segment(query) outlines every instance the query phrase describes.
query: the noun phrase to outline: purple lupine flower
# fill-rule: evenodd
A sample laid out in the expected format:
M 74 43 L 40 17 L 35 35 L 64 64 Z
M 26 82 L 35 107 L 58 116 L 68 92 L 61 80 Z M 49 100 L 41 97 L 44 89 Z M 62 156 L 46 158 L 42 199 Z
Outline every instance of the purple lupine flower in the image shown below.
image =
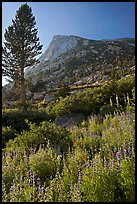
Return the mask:
M 118 163 L 120 163 L 121 151 L 119 150 L 116 154 L 116 158 Z
M 32 182 L 29 178 L 28 182 L 28 186 L 30 186 L 31 188 L 32 184 Z
M 131 149 L 129 145 L 128 150 L 128 155 L 131 159 Z
M 15 180 L 13 178 L 13 183 L 12 181 L 11 186 L 9 190 L 9 193 L 13 191 L 15 191 Z
M 9 192 L 10 194 L 13 190 L 14 192 L 14 186 L 11 186 L 9 190 Z
M 126 145 L 126 142 L 124 140 L 124 145 L 123 145 L 125 149 Z
M 71 191 L 73 188 L 72 181 L 69 183 L 70 189 Z
M 120 172 L 120 163 L 121 151 L 120 150 L 116 153 L 116 157 L 118 166 L 118 172 Z
M 30 169 L 27 173 L 27 174 L 29 178 L 32 174 L 32 171 Z
M 86 167 L 90 164 L 86 163 L 82 165 L 84 166 L 82 167 Z
M 134 150 L 135 146 L 134 142 L 132 142 L 132 150 Z
M 81 171 L 79 167 L 78 170 L 78 183 L 81 184 Z
M 109 163 L 108 167 L 109 167 L 113 168 L 114 166 L 114 160 L 112 158 L 111 161 Z
M 24 180 L 23 176 L 22 176 L 19 182 L 20 189 L 22 186 L 23 180 Z
M 40 178 L 38 176 L 37 181 L 37 185 L 40 185 L 41 181 L 40 183 Z
M 38 185 L 37 189 L 40 194 L 41 191 L 41 187 L 39 186 Z
M 89 160 L 90 167 L 91 166 L 93 166 L 92 160 Z
M 126 148 L 124 148 L 124 158 L 126 158 L 127 154 L 128 154 Z

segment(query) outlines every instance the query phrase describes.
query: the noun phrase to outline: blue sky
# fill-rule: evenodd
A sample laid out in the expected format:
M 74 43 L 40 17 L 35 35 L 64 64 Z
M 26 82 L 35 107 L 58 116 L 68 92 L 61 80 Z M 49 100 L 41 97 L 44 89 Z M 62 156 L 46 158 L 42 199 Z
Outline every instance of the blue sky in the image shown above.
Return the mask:
M 111 39 L 127 37 L 135 37 L 135 2 L 28 2 L 28 4 L 32 9 L 33 14 L 36 19 L 36 26 L 38 29 L 38 34 L 40 41 L 43 46 L 43 52 L 46 50 L 54 35 L 60 34 L 61 35 L 74 35 L 91 39 L 98 39 L 96 40 L 105 39 Z M 14 19 L 16 12 L 22 3 L 26 2 L 2 2 L 2 41 L 4 41 L 4 34 L 5 30 L 8 26 L 12 24 L 12 19 Z M 2 80 L 2 84 L 5 84 L 5 80 Z

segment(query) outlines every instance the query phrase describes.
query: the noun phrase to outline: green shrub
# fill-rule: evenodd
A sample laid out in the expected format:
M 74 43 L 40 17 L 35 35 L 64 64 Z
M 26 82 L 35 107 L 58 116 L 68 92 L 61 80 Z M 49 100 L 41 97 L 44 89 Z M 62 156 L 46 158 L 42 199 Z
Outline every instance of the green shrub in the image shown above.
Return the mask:
M 5 127 L 2 126 L 2 148 L 5 148 L 6 144 L 10 139 L 14 139 L 16 136 L 16 131 L 14 130 L 10 127 L 9 126 Z
M 23 131 L 19 134 L 16 134 L 15 140 L 9 140 L 5 149 L 3 149 L 2 164 L 2 201 L 5 202 L 135 202 L 135 152 L 134 148 L 135 140 L 135 109 L 130 109 L 131 105 L 134 106 L 134 89 L 133 92 L 133 96 L 126 99 L 125 103 L 128 108 L 125 108 L 126 112 L 117 111 L 113 114 L 105 114 L 105 117 L 99 117 L 99 115 L 92 115 L 89 119 L 78 126 L 71 129 L 60 128 L 50 121 L 44 121 L 37 125 L 27 120 L 24 121 L 29 126 L 29 130 Z M 55 104 L 53 103 L 47 106 L 52 108 L 48 111 L 53 114 L 62 114 L 66 111 L 80 111 L 81 108 L 86 114 L 92 110 L 97 111 L 104 102 L 110 102 L 110 98 L 104 97 L 103 92 L 105 93 L 105 88 L 100 88 L 76 94 L 75 97 L 68 96 L 64 99 L 60 98 Z M 116 104 L 116 96 L 118 96 L 118 103 L 121 96 L 116 92 L 113 99 L 112 89 L 106 91 L 112 99 L 112 103 Z M 9 139 L 12 127 L 3 128 L 3 132 Z M 28 170 L 33 170 L 34 179 L 28 176 Z M 41 182 L 38 185 L 37 180 L 39 176 Z M 84 101 L 90 107 L 84 107 Z M 90 104 L 94 104 L 96 108 L 94 109 Z M 61 152 L 56 152 L 59 146 Z M 120 159 L 117 158 L 120 152 Z M 56 110 L 57 107 L 62 110 Z M 79 102 L 77 106 L 76 101 Z M 115 97 L 115 102 L 113 100 Z M 65 104 L 67 108 L 65 109 Z
M 60 151 L 63 152 L 67 151 L 71 141 L 69 137 L 69 133 L 68 133 L 67 129 L 56 126 L 54 123 L 46 121 L 44 121 L 38 126 L 36 126 L 36 125 L 26 121 L 29 126 L 30 126 L 30 130 L 21 132 L 21 135 L 17 134 L 17 137 L 13 140 L 15 141 L 9 141 L 7 144 L 7 148 L 11 148 L 15 149 L 17 147 L 22 147 L 29 151 L 30 148 L 34 148 L 38 149 L 40 144 L 42 144 L 47 145 L 48 139 L 50 143 L 55 149 L 58 144 L 60 147 Z
M 26 110 L 26 111 L 15 109 L 16 110 L 13 109 L 6 111 L 5 110 L 2 114 L 2 123 L 3 127 L 2 131 L 3 139 L 3 144 L 4 146 L 7 141 L 8 143 L 8 140 L 16 138 L 15 137 L 15 133 L 19 133 L 19 135 L 22 131 L 27 130 L 29 129 L 29 125 L 26 123 L 25 119 L 27 119 L 32 122 L 37 124 L 38 125 L 43 121 L 49 121 L 51 117 L 43 110 L 42 111 L 34 110 Z M 10 131 L 8 127 L 12 128 L 11 129 Z
M 17 148 L 13 150 L 12 151 L 7 149 L 6 148 L 3 152 L 2 163 L 2 178 L 6 186 L 5 186 L 7 193 L 9 189 L 11 185 L 11 184 L 15 178 L 18 179 L 23 175 L 25 175 L 25 172 L 27 172 L 29 167 L 28 164 L 28 160 L 27 155 L 23 148 Z
M 37 154 L 32 154 L 29 156 L 29 160 L 30 168 L 41 180 L 43 183 L 45 180 L 46 184 L 49 180 L 51 176 L 55 176 L 56 170 L 58 166 L 59 168 L 57 161 L 57 156 L 55 155 L 50 147 L 47 148 L 49 149 L 45 149 L 41 148 L 35 153 Z
M 127 202 L 135 202 L 135 160 L 133 156 L 132 159 L 128 157 L 124 160 L 122 160 L 120 165 L 121 171 L 121 177 L 119 177 L 119 180 L 122 187 L 123 193 L 124 191 L 125 198 Z M 134 155 L 134 152 L 133 153 Z
M 82 201 L 89 202 L 124 202 L 125 200 L 121 186 L 119 180 L 120 174 L 119 176 L 115 163 L 113 168 L 109 166 L 110 167 L 106 166 L 104 169 L 100 156 L 96 155 L 92 162 L 92 166 L 90 166 L 82 171 L 82 188 L 81 186 Z
M 128 113 L 121 113 L 120 115 L 116 114 L 115 117 L 107 117 L 104 120 L 102 125 L 104 126 L 102 132 L 101 149 L 102 153 L 106 155 L 109 152 L 107 151 L 117 152 L 119 148 L 122 148 L 122 150 L 125 143 L 130 145 L 131 146 L 135 141 L 135 135 L 134 122 L 132 118 L 132 115 L 127 112 Z
M 118 97 L 119 104 L 119 108 L 120 106 L 124 109 L 125 105 L 126 107 L 124 96 L 128 94 L 131 99 L 132 99 L 132 90 L 135 85 L 135 81 L 134 77 L 129 76 L 124 78 L 117 81 L 113 81 L 101 87 L 93 88 L 87 90 L 83 92 L 78 92 L 74 95 L 66 96 L 65 98 L 61 98 L 61 97 L 54 103 L 48 103 L 50 104 L 46 107 L 46 111 L 50 114 L 57 116 L 62 116 L 62 115 L 74 112 L 80 112 L 86 114 L 84 115 L 94 114 L 98 114 L 100 110 L 100 108 L 104 105 L 109 105 L 110 103 L 110 97 L 114 106 L 117 104 L 117 97 Z

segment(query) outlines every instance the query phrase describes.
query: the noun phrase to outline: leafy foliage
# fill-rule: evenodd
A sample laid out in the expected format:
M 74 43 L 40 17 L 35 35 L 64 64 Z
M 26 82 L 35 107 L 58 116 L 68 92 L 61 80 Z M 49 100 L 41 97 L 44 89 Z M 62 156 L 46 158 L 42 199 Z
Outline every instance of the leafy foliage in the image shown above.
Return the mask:
M 27 120 L 24 121 L 29 125 L 29 129 L 17 134 L 16 135 L 15 139 L 8 141 L 6 146 L 3 150 L 2 154 L 2 201 L 5 202 L 135 202 L 135 99 L 135 93 L 131 86 L 127 86 L 133 95 L 131 98 L 129 96 L 124 99 L 125 107 L 121 112 L 120 109 L 112 114 L 108 113 L 102 117 L 99 115 L 91 115 L 88 119 L 77 126 L 67 129 L 59 127 L 50 121 L 44 121 L 38 124 L 35 124 Z M 106 95 L 100 94 L 100 90 L 105 90 L 100 88 L 93 91 L 94 93 L 99 94 L 100 98 L 99 99 L 93 98 L 101 105 L 102 97 L 106 99 Z M 5 135 L 9 136 L 11 129 L 10 127 L 4 127 Z M 120 96 L 117 91 L 116 93 L 119 97 L 116 98 L 116 106 L 118 109 Z M 67 97 L 57 102 L 59 103 L 66 100 L 65 99 L 69 100 L 70 96 Z M 85 95 L 85 103 L 89 95 Z M 108 94 L 110 90 L 109 89 L 105 91 Z
M 123 110 L 125 108 L 127 104 L 125 102 L 125 97 L 127 93 L 132 100 L 132 90 L 135 85 L 135 78 L 131 76 L 130 76 L 123 79 L 121 79 L 117 81 L 113 81 L 106 85 L 92 89 L 87 90 L 83 92 L 79 92 L 74 95 L 66 96 L 65 98 L 61 98 L 57 100 L 56 99 L 56 103 L 51 103 L 47 106 L 46 111 L 51 114 L 58 116 L 60 116 L 67 113 L 76 112 L 81 112 L 85 114 L 85 115 L 94 114 L 98 114 L 100 110 L 101 106 L 110 104 L 110 97 L 114 106 L 117 106 L 116 96 L 117 98 L 118 96 L 119 106 L 120 109 L 120 105 Z M 115 109 L 111 110 L 114 112 Z
M 30 129 L 29 128 L 29 126 L 25 120 L 26 119 L 30 121 L 31 122 L 38 124 L 43 121 L 48 121 L 53 118 L 51 116 L 47 114 L 45 110 L 39 110 L 39 111 L 35 109 L 29 109 L 25 111 L 21 109 L 7 109 L 9 110 L 4 110 L 2 114 L 2 118 L 3 132 L 2 131 L 3 137 L 3 145 L 10 139 L 14 139 L 15 137 L 15 133 L 21 133 L 21 131 Z M 9 129 L 10 126 L 10 131 Z

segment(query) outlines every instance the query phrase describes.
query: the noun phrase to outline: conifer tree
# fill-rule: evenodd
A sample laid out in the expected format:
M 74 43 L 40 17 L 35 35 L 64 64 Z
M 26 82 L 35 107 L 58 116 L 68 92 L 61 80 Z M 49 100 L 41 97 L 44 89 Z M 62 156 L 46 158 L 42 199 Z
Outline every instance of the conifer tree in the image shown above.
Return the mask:
M 29 7 L 26 2 L 25 4 L 22 4 L 16 13 L 15 18 L 15 20 L 12 20 L 12 25 L 7 28 L 4 35 L 5 39 L 4 45 L 2 49 L 2 72 L 3 76 L 8 76 L 13 82 L 17 83 L 20 87 L 20 92 L 21 102 L 24 106 L 26 104 L 25 87 L 25 83 L 24 72 L 25 68 L 31 66 L 35 65 L 40 61 L 35 57 L 40 54 L 41 54 L 42 45 L 40 45 L 39 38 L 37 37 L 38 29 L 35 28 L 36 23 L 35 18 L 33 15 L 31 7 Z

